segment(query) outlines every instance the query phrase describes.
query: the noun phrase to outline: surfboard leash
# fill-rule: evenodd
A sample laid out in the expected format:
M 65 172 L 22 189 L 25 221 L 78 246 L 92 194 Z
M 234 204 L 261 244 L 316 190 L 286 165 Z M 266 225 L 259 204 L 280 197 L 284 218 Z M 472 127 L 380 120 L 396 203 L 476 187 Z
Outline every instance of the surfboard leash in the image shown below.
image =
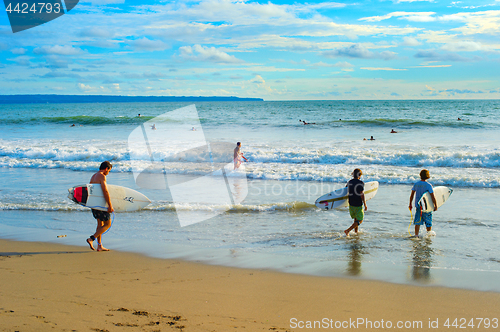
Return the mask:
M 413 216 L 412 209 L 409 208 L 411 214 L 411 218 L 410 223 L 408 228 L 408 232 L 410 236 L 412 236 L 410 230 L 411 224 L 413 220 Z
M 410 230 L 411 225 L 413 221 L 413 216 L 412 209 L 409 208 L 411 214 L 411 218 L 410 223 L 408 228 L 408 232 L 411 238 L 411 235 L 412 237 Z M 420 222 L 422 219 L 422 207 L 420 207 Z M 417 207 L 416 205 L 415 207 Z
M 103 235 L 107 233 L 111 228 L 113 224 L 115 218 L 115 214 L 113 210 L 112 215 L 112 219 L 110 227 L 103 233 Z

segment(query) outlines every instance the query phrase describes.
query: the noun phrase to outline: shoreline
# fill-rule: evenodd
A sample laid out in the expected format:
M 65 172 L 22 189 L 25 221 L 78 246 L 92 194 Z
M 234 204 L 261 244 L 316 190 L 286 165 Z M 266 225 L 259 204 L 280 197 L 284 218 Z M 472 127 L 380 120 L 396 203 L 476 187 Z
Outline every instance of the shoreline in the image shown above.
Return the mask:
M 499 270 L 489 270 L 461 269 L 434 267 L 426 259 L 425 252 L 421 253 L 406 264 L 392 264 L 388 262 L 365 262 L 355 249 L 359 244 L 358 238 L 353 237 L 345 242 L 355 250 L 347 253 L 349 259 L 338 259 L 334 257 L 327 259 L 322 259 L 315 256 L 308 257 L 276 252 L 256 252 L 241 250 L 237 247 L 202 247 L 141 239 L 130 239 L 111 236 L 105 240 L 106 247 L 114 251 L 156 259 L 181 261 L 183 262 L 240 269 L 266 270 L 278 273 L 316 277 L 374 281 L 402 285 L 422 287 L 440 287 L 476 291 L 500 293 L 500 285 L 497 281 Z M 25 242 L 41 242 L 49 244 L 74 246 L 81 247 L 85 250 L 90 250 L 85 240 L 87 235 L 80 232 L 64 230 L 33 228 L 22 228 L 0 224 L 1 240 Z M 419 248 L 428 246 L 427 240 L 422 239 L 418 241 L 406 240 Z
M 425 287 L 359 279 L 311 276 L 277 272 L 263 269 L 251 269 L 217 266 L 177 260 L 148 257 L 138 254 L 115 251 L 96 253 L 85 247 L 41 242 L 23 242 L 1 239 L 0 244 L 1 287 L 0 306 L 1 326 L 3 330 L 51 330 L 140 331 L 231 331 L 245 328 L 250 331 L 267 330 L 295 331 L 307 329 L 307 322 L 327 322 L 322 319 L 329 318 L 332 325 L 316 329 L 335 329 L 335 322 L 365 321 L 392 323 L 395 329 L 397 322 L 422 322 L 421 330 L 431 330 L 429 324 L 437 321 L 441 330 L 446 319 L 464 318 L 468 322 L 477 318 L 498 319 L 499 293 L 429 286 Z M 357 325 L 359 330 L 370 330 L 369 326 Z

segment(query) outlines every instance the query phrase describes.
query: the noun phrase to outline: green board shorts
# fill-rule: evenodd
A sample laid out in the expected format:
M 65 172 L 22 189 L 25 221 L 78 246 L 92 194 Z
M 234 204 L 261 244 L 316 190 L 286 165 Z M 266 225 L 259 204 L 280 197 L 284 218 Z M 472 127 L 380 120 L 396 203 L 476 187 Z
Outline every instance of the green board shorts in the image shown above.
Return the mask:
M 363 206 L 351 206 L 350 204 L 349 208 L 350 216 L 358 222 L 358 225 L 363 221 L 364 217 L 364 213 Z

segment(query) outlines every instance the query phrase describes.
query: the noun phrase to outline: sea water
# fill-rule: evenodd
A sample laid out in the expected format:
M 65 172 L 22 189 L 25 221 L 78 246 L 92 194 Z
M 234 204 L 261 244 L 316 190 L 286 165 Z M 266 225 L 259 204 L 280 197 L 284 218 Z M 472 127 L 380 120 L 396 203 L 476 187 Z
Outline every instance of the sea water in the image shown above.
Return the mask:
M 183 103 L 0 104 L 0 238 L 85 245 L 85 239 L 95 231 L 95 222 L 89 210 L 67 200 L 67 188 L 87 182 L 103 160 L 108 160 L 114 165 L 107 183 L 130 187 L 143 193 L 153 201 L 147 208 L 139 212 L 114 214 L 112 228 L 103 237 L 104 245 L 112 249 L 131 251 L 162 258 L 173 258 L 239 267 L 260 268 L 314 275 L 365 278 L 394 282 L 500 291 L 500 221 L 497 201 L 500 193 L 500 101 L 308 101 L 268 102 L 201 102 L 195 104 L 199 119 L 198 133 L 202 132 L 207 142 L 223 142 L 232 147 L 241 141 L 243 154 L 249 161 L 242 166 L 246 181 L 241 204 L 215 204 L 202 201 L 177 205 L 168 187 L 162 190 L 142 187 L 135 182 L 134 165 L 149 164 L 152 155 L 162 166 L 149 172 L 177 178 L 179 182 L 195 180 L 202 175 L 199 152 L 184 152 L 187 143 L 180 137 L 146 151 L 129 146 L 129 135 L 142 125 L 146 133 L 152 130 L 148 125 L 154 123 L 158 129 L 171 124 L 159 116 L 189 105 Z M 346 237 L 343 232 L 352 222 L 346 209 L 320 211 L 313 203 L 321 195 L 345 186 L 354 168 L 362 168 L 364 181 L 377 181 L 381 184 L 377 196 L 370 201 L 359 234 Z M 450 198 L 433 216 L 433 232 L 427 235 L 423 226 L 419 239 L 408 239 L 414 231 L 408 206 L 411 187 L 418 179 L 421 168 L 430 169 L 430 184 L 449 186 L 454 190 Z M 184 228 L 179 224 L 178 211 L 189 211 L 212 217 Z M 181 121 L 175 125 L 188 131 L 192 128 Z M 315 124 L 303 125 L 300 119 Z

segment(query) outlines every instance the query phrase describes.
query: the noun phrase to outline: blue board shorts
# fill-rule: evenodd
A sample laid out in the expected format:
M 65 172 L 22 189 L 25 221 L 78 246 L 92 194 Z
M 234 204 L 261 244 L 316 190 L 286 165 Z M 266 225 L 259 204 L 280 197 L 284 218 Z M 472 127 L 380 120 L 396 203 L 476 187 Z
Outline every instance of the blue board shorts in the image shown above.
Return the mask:
M 414 217 L 414 225 L 423 225 L 425 222 L 426 227 L 432 227 L 432 212 L 424 212 L 420 214 L 419 212 L 419 208 L 418 207 L 417 212 Z
M 99 210 L 91 209 L 93 215 L 95 219 L 102 221 L 106 221 L 110 220 L 110 213 L 108 212 Z

